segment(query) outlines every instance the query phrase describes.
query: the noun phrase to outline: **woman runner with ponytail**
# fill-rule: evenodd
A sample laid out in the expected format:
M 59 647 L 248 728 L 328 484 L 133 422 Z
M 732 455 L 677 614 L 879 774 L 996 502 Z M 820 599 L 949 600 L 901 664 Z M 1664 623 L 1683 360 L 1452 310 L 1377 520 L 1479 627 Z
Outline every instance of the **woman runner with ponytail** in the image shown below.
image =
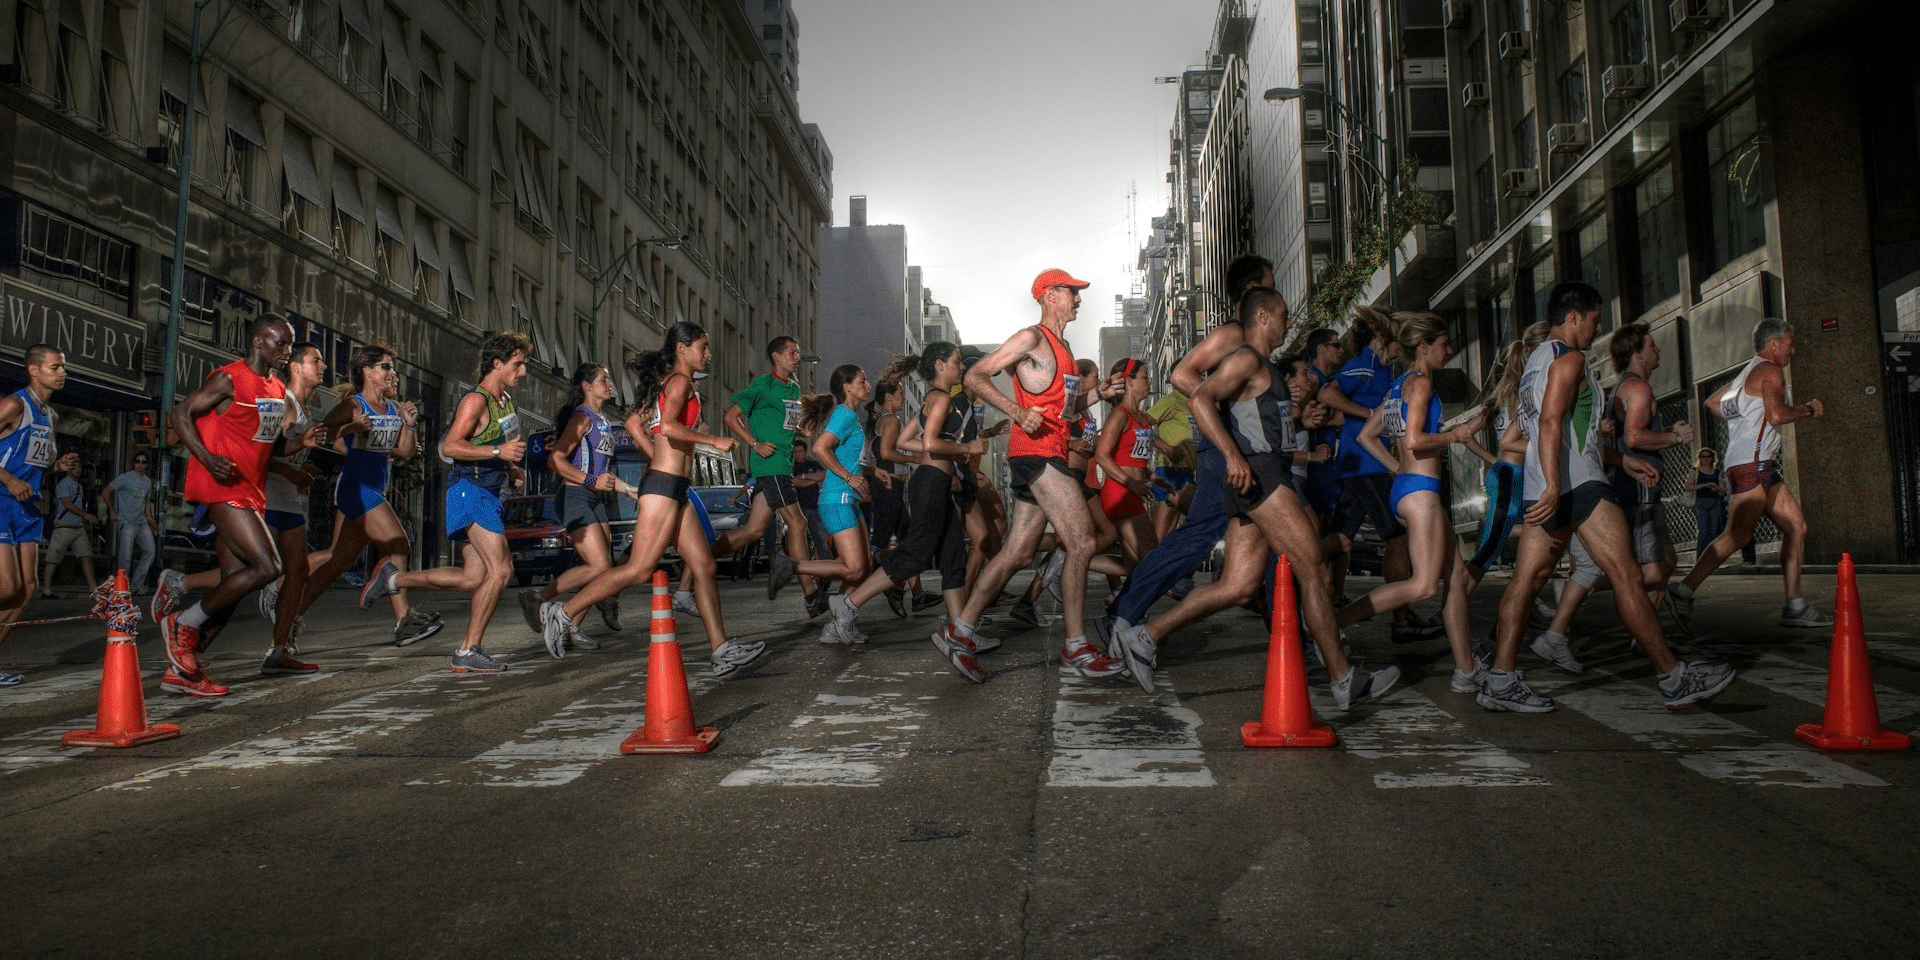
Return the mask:
M 563 425 L 549 449 L 548 466 L 562 482 L 555 494 L 556 512 L 581 562 L 554 577 L 544 588 L 520 590 L 519 604 L 530 628 L 541 634 L 540 604 L 575 590 L 612 569 L 610 521 L 615 514 L 614 495 L 633 496 L 636 488 L 614 475 L 612 426 L 601 409 L 613 397 L 614 387 L 607 367 L 588 361 L 578 366 L 571 379 L 569 395 L 555 414 L 552 422 Z M 599 604 L 600 611 L 609 628 L 618 631 L 618 595 Z M 568 641 L 580 649 L 597 649 L 600 645 L 575 627 Z
M 636 440 L 651 438 L 650 468 L 637 489 L 637 515 L 633 543 L 627 561 L 588 583 L 565 602 L 555 600 L 540 606 L 544 641 L 550 654 L 561 656 L 575 624 L 589 609 L 628 588 L 649 583 L 669 544 L 676 545 L 684 562 L 695 568 L 694 585 L 696 602 L 707 625 L 714 679 L 729 680 L 762 655 L 765 643 L 724 639 L 724 630 L 716 631 L 720 610 L 711 549 L 696 516 L 688 509 L 690 459 L 694 445 L 705 442 L 723 453 L 731 453 L 735 440 L 699 431 L 701 401 L 693 387 L 693 374 L 706 370 L 712 357 L 709 339 L 702 326 L 682 321 L 668 329 L 662 349 L 637 356 L 629 365 L 636 378 L 635 403 L 626 425 Z
M 853 409 L 865 402 L 871 390 L 865 371 L 856 364 L 838 366 L 829 377 L 830 395 L 813 395 L 803 399 L 799 433 L 812 435 L 811 454 L 826 470 L 820 493 L 818 511 L 838 559 L 793 561 L 784 552 L 773 553 L 767 590 L 770 601 L 796 574 L 857 584 L 868 574 L 870 560 L 868 538 L 858 505 L 868 494 L 868 479 L 860 473 L 860 462 L 868 439 Z M 879 485 L 891 485 L 888 474 L 877 474 Z

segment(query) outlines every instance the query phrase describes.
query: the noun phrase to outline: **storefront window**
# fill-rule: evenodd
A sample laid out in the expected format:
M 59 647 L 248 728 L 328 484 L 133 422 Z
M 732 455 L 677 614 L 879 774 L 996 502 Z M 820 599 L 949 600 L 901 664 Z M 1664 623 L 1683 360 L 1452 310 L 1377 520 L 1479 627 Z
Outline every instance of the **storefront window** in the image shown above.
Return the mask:
M 39 285 L 120 315 L 127 315 L 132 285 L 133 248 L 128 242 L 93 229 L 50 210 L 20 200 L 19 233 L 17 238 L 6 238 L 5 246 L 12 247 L 16 241 L 23 274 Z
M 1743 254 L 1762 247 L 1766 241 L 1760 166 L 1761 155 L 1755 101 L 1750 96 L 1707 130 L 1708 192 L 1710 207 L 1708 272 L 1718 271 Z
M 1578 229 L 1577 242 L 1580 272 L 1579 279 L 1598 288 L 1604 293 L 1611 293 L 1613 283 L 1607 238 L 1607 222 L 1603 213 Z
M 1679 292 L 1679 270 L 1676 213 L 1673 201 L 1672 163 L 1663 163 L 1649 176 L 1634 187 L 1635 232 L 1638 250 L 1638 312 L 1644 312 Z

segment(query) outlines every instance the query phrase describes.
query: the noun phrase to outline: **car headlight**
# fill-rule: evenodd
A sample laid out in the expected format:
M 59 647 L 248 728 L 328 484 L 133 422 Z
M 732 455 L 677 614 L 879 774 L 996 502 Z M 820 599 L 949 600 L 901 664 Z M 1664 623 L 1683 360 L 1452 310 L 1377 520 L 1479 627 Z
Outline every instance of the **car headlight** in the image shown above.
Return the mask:
M 538 542 L 538 547 L 546 549 L 556 549 L 562 547 L 565 543 L 564 538 L 554 537 L 541 538 Z

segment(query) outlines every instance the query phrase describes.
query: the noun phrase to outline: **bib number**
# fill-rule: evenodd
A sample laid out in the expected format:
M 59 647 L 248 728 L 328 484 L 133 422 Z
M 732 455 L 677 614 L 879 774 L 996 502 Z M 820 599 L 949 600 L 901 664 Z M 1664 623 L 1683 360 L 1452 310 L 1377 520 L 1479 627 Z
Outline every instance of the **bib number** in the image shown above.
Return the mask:
M 1081 379 L 1078 375 L 1067 374 L 1062 376 L 1065 397 L 1070 404 L 1071 400 L 1079 394 Z
M 25 462 L 31 466 L 43 468 L 49 467 L 55 460 L 55 447 L 51 431 L 44 425 L 34 423 L 29 436 Z
M 396 415 L 380 415 L 370 418 L 371 426 L 367 436 L 366 449 L 371 452 L 390 453 L 397 444 L 403 426 L 401 418 Z
M 503 437 L 510 440 L 519 438 L 520 425 L 517 411 L 508 414 L 500 418 L 499 424 Z
M 256 409 L 258 420 L 256 432 L 252 438 L 252 442 L 265 443 L 273 443 L 281 436 L 287 411 L 287 405 L 284 399 L 263 397 L 256 400 Z
M 785 413 L 781 429 L 785 431 L 794 431 L 799 427 L 802 415 L 802 405 L 798 400 L 786 399 L 782 401 Z
M 1131 458 L 1140 461 L 1146 461 L 1152 456 L 1154 448 L 1152 430 L 1145 428 L 1136 428 L 1134 432 L 1134 444 L 1132 449 Z

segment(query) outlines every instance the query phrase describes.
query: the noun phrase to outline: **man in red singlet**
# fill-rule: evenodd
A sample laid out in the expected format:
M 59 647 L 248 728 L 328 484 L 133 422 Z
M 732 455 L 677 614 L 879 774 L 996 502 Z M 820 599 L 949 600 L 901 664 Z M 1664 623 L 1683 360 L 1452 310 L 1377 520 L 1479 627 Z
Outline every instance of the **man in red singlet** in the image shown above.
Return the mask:
M 1063 338 L 1066 325 L 1076 317 L 1085 283 L 1058 269 L 1048 269 L 1035 278 L 1030 292 L 1041 307 L 1040 323 L 1021 330 L 970 369 L 963 380 L 968 390 L 1006 414 L 1014 424 L 1007 452 L 1014 506 L 1003 547 L 987 564 L 978 583 L 969 584 L 969 598 L 960 619 L 941 628 L 931 639 L 963 677 L 978 683 L 986 678 L 974 656 L 1000 645 L 997 639 L 973 636 L 981 615 L 1015 571 L 1028 565 L 1047 525 L 1051 523 L 1066 554 L 1060 579 L 1066 637 L 1060 668 L 1062 674 L 1106 678 L 1121 673 L 1124 665 L 1088 644 L 1084 627 L 1085 583 L 1095 533 L 1081 479 L 1068 466 L 1069 421 L 1078 416 L 1084 404 L 1074 357 Z M 1015 397 L 1008 397 L 992 383 L 993 376 L 1007 370 L 1013 380 Z
M 198 389 L 174 405 L 169 415 L 170 426 L 190 453 L 184 499 L 206 505 L 217 532 L 216 551 L 222 579 L 199 603 L 162 619 L 160 626 L 171 668 L 162 676 L 163 690 L 203 698 L 224 696 L 229 689 L 207 677 L 198 658 L 225 625 L 239 602 L 279 577 L 280 567 L 274 539 L 264 519 L 267 465 L 280 443 L 288 409 L 285 384 L 274 374 L 289 361 L 294 334 L 287 320 L 275 314 L 263 314 L 248 326 L 249 353 L 246 358 L 215 369 Z

